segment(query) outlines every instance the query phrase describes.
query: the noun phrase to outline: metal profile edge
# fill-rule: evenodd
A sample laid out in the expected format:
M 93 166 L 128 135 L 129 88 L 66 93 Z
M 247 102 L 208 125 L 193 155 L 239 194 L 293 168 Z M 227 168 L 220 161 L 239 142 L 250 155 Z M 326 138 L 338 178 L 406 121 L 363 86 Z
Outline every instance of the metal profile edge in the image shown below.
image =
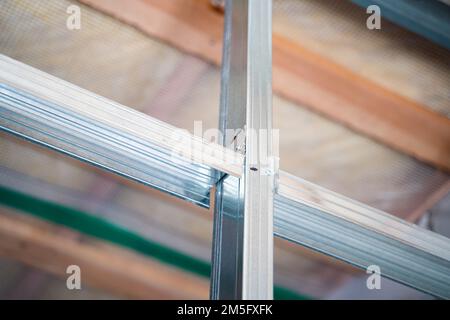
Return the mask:
M 380 267 L 381 275 L 441 298 L 450 298 L 450 239 L 350 199 L 283 172 L 280 172 L 279 184 L 274 203 L 274 232 L 277 236 L 318 251 L 365 269 L 369 266 L 376 265 Z

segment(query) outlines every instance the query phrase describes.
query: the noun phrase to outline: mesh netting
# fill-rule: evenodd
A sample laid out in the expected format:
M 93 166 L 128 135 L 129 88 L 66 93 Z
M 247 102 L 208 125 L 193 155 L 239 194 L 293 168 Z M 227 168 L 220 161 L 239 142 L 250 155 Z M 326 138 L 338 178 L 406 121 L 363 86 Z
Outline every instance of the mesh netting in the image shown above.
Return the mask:
M 421 37 L 393 24 L 386 20 L 382 19 L 381 30 L 370 30 L 366 28 L 366 20 L 368 16 L 363 9 L 349 1 L 309 0 L 274 0 L 274 31 L 287 37 L 371 80 L 393 91 L 410 98 L 435 111 L 450 117 L 450 51 L 440 47 Z

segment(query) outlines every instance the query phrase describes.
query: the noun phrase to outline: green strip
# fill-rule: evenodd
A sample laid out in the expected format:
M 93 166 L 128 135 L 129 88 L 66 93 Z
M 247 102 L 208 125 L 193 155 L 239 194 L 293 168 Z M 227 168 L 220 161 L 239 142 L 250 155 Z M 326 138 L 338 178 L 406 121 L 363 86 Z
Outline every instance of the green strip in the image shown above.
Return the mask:
M 160 261 L 204 277 L 209 277 L 211 268 L 210 264 L 144 238 L 130 231 L 111 223 L 105 219 L 91 215 L 81 211 L 55 203 L 40 199 L 0 186 L 0 203 L 4 205 L 62 226 L 68 227 L 87 235 L 114 243 L 134 250 L 145 255 L 159 260 Z M 275 287 L 274 294 L 276 299 L 297 300 L 303 300 L 308 298 L 299 295 L 287 289 Z
M 208 278 L 210 273 L 210 268 L 209 264 L 153 242 L 127 230 L 111 223 L 104 219 L 87 214 L 81 211 L 43 200 L 39 199 L 14 191 L 0 187 L 0 202 L 7 206 L 21 210 L 45 220 L 71 228 L 87 235 L 109 241 L 135 250 L 141 253 L 155 258 L 165 263 L 172 264 L 176 263 L 179 267 Z
M 311 300 L 311 298 L 301 295 L 300 295 L 295 292 L 285 288 L 277 286 L 274 286 L 274 298 L 277 300 Z

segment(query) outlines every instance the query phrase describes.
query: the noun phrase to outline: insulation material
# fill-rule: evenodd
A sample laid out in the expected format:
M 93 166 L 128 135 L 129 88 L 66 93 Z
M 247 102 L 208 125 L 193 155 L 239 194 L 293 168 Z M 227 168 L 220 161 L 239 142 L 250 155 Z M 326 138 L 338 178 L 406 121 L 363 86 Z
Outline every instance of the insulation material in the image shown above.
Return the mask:
M 278 33 L 297 42 L 319 54 L 389 89 L 418 102 L 427 107 L 450 118 L 450 51 L 437 45 L 382 18 L 380 30 L 369 30 L 366 26 L 366 21 L 369 16 L 363 9 L 349 1 L 307 0 L 274 0 L 274 11 L 273 26 L 274 32 Z

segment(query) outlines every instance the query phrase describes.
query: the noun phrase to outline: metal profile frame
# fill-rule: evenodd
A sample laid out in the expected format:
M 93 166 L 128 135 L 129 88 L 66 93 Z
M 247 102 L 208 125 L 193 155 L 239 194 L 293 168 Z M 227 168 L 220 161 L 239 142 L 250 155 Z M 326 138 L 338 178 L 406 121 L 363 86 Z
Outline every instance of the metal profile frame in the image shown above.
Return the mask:
M 243 180 L 245 192 L 243 248 L 243 259 L 242 294 L 244 299 L 273 299 L 273 206 L 275 161 L 273 156 L 272 133 L 272 6 L 272 0 L 248 0 L 248 35 L 247 58 L 246 139 L 245 163 Z
M 4 56 L 0 56 L 0 98 L 2 106 L 0 110 L 0 125 L 2 129 L 65 153 L 82 160 L 204 206 L 208 206 L 210 190 L 217 180 L 212 168 L 233 176 L 241 176 L 244 157 L 240 154 L 235 153 L 216 144 L 210 144 L 191 134 L 82 89 Z
M 212 264 L 210 298 L 214 300 L 223 299 L 242 299 L 243 243 L 244 221 L 244 180 L 226 176 L 216 184 L 213 230 L 212 257 Z M 248 10 L 248 1 L 227 1 L 225 10 L 224 39 L 221 76 L 221 90 L 219 120 L 219 128 L 222 132 L 223 146 L 235 149 L 238 135 L 244 133 L 246 117 L 247 87 L 247 62 L 248 28 L 247 22 Z
M 228 146 L 239 137 L 239 133 L 245 132 L 245 159 L 244 173 L 242 179 L 226 178 L 217 184 L 212 259 L 211 299 L 273 299 L 273 203 L 275 164 L 272 147 L 272 113 L 271 66 L 272 62 L 271 47 L 271 0 L 251 0 L 249 1 L 226 1 L 223 57 L 220 116 L 219 128 L 225 133 L 232 128 L 233 135 L 224 135 L 223 145 Z M 235 199 L 229 199 L 233 193 Z
M 372 265 L 377 265 L 384 276 L 441 298 L 450 298 L 450 239 L 417 226 L 391 215 L 365 205 L 281 171 L 278 187 L 275 197 L 274 228 L 274 234 L 280 237 L 344 261 L 364 269 Z
M 246 132 L 245 154 L 203 141 L 166 124 L 101 97 L 6 57 L 0 55 L 0 129 L 17 135 L 201 205 L 209 206 L 211 186 L 217 186 L 214 231 L 213 262 L 211 298 L 270 299 L 272 290 L 272 234 L 364 268 L 371 264 L 380 265 L 382 275 L 442 298 L 450 298 L 450 239 L 431 232 L 282 172 L 277 175 L 270 138 L 252 137 L 250 129 L 271 129 L 270 46 L 270 0 L 253 0 L 247 1 L 233 0 L 233 5 L 248 6 L 248 14 L 239 22 L 227 15 L 228 29 L 239 23 L 248 28 L 243 39 L 247 42 L 243 58 L 246 74 L 234 74 L 235 61 L 231 53 L 222 73 L 221 128 L 242 128 L 245 116 Z M 232 109 L 241 106 L 229 97 L 245 97 L 245 112 L 232 121 Z M 225 51 L 234 49 L 228 45 L 234 40 L 225 36 Z M 193 142 L 192 148 L 183 147 L 180 138 Z M 273 197 L 274 201 L 273 234 L 271 219 Z M 233 74 L 241 81 L 231 83 Z M 241 95 L 234 95 L 232 90 L 241 90 Z M 234 239 L 230 247 L 226 247 L 228 239 Z M 264 157 L 253 158 L 256 153 Z M 274 179 L 278 187 L 274 191 Z M 225 138 L 233 140 L 237 136 Z

